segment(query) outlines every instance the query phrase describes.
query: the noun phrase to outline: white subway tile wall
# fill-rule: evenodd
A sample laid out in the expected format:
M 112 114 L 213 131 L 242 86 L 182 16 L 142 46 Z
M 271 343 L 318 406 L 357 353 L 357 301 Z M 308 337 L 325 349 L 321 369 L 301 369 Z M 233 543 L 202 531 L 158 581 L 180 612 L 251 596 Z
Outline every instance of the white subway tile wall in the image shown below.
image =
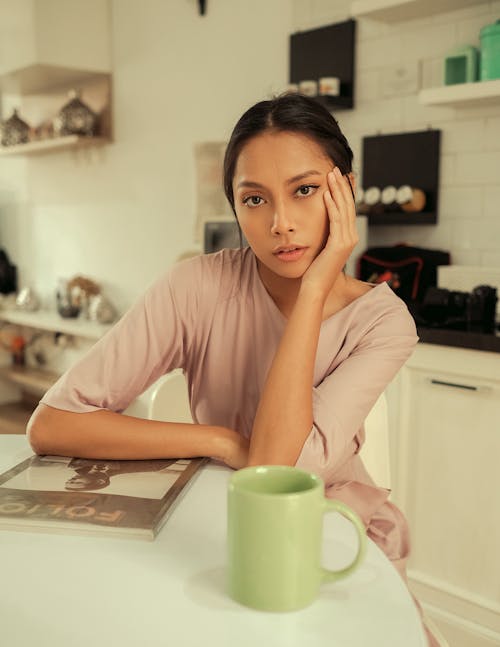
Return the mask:
M 435 226 L 378 226 L 369 228 L 368 245 L 388 245 L 399 242 L 445 249 L 451 252 L 452 262 L 463 265 L 500 266 L 500 104 L 478 105 L 469 108 L 424 106 L 418 102 L 418 90 L 443 85 L 444 57 L 456 47 L 464 45 L 480 46 L 479 32 L 482 27 L 500 19 L 500 1 L 496 0 L 453 11 L 398 23 L 386 23 L 364 18 L 357 20 L 356 75 L 356 103 L 354 111 L 333 112 L 347 137 L 352 140 L 355 156 L 355 170 L 359 172 L 362 166 L 361 143 L 362 136 L 424 129 L 428 127 L 442 129 L 442 147 L 440 173 L 439 219 Z M 344 0 L 329 3 L 321 0 L 293 0 L 292 18 L 294 32 L 320 23 L 320 19 L 343 20 L 350 18 L 350 1 Z M 402 86 L 399 95 L 392 85 L 387 98 L 390 71 L 398 64 L 408 73 L 418 67 L 419 87 L 413 92 Z
M 482 152 L 485 148 L 485 135 L 486 129 L 485 120 L 477 119 L 467 120 L 458 122 L 454 121 L 443 123 L 441 127 L 443 131 L 442 134 L 441 149 L 443 154 L 475 152 Z
M 485 119 L 484 138 L 483 136 L 484 148 L 486 150 L 498 150 L 499 146 L 500 136 L 500 116 L 496 116 Z M 500 113 L 500 106 L 499 111 Z M 500 11 L 499 14 L 500 17 Z M 500 169 L 499 172 L 500 175 Z
M 483 193 L 480 187 L 471 188 L 451 186 L 442 186 L 440 191 L 439 202 L 439 213 L 440 221 L 444 222 L 446 221 L 453 222 L 459 219 L 469 217 L 476 214 L 481 210 L 483 203 Z
M 489 218 L 498 216 L 498 206 L 500 203 L 500 187 L 498 184 L 495 186 L 490 186 L 486 187 L 483 191 L 483 196 L 484 216 Z

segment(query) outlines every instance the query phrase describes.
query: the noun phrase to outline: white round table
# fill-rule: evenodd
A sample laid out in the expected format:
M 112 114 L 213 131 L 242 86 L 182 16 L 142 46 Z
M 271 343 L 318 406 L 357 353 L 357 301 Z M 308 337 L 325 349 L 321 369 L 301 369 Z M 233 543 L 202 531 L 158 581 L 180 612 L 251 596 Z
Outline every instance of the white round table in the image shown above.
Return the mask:
M 287 613 L 269 613 L 250 610 L 230 600 L 225 591 L 226 488 L 230 470 L 218 465 L 207 465 L 195 479 L 154 541 L 0 530 L 0 639 L 4 647 L 155 647 L 160 646 L 199 647 L 203 645 L 250 647 L 316 647 L 330 645 L 337 647 L 423 647 L 427 645 L 419 615 L 407 589 L 394 568 L 374 543 L 369 541 L 366 559 L 357 572 L 344 581 L 323 586 L 319 598 L 305 610 Z M 349 561 L 355 550 L 355 536 L 350 524 L 336 513 L 325 516 L 324 566 L 339 567 Z M 0 473 L 33 454 L 25 437 L 0 435 Z

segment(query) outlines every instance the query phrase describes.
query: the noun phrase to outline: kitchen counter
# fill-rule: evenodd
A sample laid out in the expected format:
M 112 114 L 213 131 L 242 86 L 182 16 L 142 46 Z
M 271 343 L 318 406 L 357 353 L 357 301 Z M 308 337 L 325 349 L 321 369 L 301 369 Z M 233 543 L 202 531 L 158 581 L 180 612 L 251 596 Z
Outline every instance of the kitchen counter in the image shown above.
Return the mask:
M 500 335 L 453 330 L 417 326 L 417 332 L 421 343 L 434 344 L 479 350 L 484 351 L 500 353 Z

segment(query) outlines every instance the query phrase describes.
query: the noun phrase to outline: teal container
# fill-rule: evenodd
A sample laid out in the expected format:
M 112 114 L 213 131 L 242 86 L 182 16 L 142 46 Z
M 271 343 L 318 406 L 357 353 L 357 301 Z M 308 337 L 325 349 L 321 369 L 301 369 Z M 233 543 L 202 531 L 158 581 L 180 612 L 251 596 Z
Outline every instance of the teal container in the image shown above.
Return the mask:
M 453 49 L 445 59 L 444 66 L 444 85 L 458 84 L 470 82 L 474 82 L 478 80 L 479 52 L 474 46 L 467 45 Z
M 500 78 L 500 20 L 497 20 L 494 24 L 487 25 L 480 30 L 481 53 L 480 60 L 480 80 L 491 80 Z

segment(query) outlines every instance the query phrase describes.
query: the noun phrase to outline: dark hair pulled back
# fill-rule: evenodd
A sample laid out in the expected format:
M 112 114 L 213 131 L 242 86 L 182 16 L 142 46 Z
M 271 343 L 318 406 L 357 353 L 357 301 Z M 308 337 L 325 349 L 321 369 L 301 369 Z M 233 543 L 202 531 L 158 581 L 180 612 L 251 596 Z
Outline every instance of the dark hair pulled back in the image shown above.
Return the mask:
M 336 120 L 327 109 L 314 99 L 297 93 L 284 93 L 271 99 L 259 102 L 247 110 L 241 117 L 234 128 L 225 152 L 223 171 L 224 191 L 234 213 L 236 215 L 232 184 L 238 157 L 244 145 L 252 138 L 266 131 L 285 132 L 283 131 L 300 133 L 313 139 L 344 175 L 352 171 L 353 153 Z

